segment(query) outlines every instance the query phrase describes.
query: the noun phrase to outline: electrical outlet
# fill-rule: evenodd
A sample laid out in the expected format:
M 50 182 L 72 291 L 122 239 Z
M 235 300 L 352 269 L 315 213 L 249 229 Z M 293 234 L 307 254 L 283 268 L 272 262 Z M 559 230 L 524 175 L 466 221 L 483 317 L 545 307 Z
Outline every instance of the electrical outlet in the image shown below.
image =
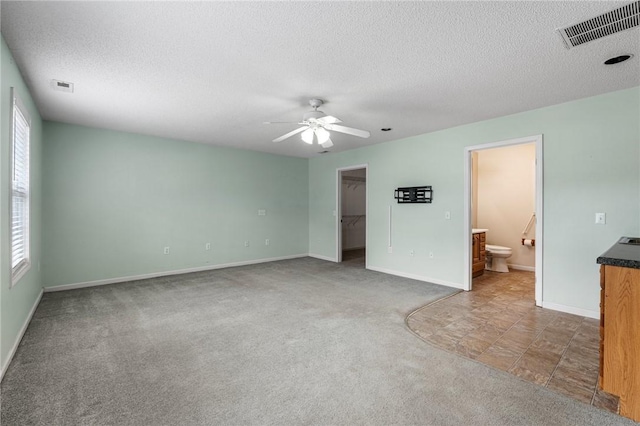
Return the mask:
M 429 258 L 434 258 L 434 256 L 433 252 L 429 252 Z
M 390 255 L 393 251 L 393 250 L 391 246 L 390 245 L 387 249 L 387 251 Z
M 165 248 L 164 246 L 164 252 L 163 250 L 164 255 L 168 255 L 170 251 L 170 247 L 166 246 Z
M 595 223 L 598 224 L 606 224 L 606 213 L 596 213 L 595 216 Z
M 414 254 L 414 250 L 410 250 L 409 252 L 409 256 L 413 257 L 415 253 Z
M 249 241 L 245 241 L 244 244 L 245 247 L 249 247 Z
M 265 245 L 268 246 L 270 245 L 270 241 L 269 239 L 265 239 Z
M 205 246 L 205 250 L 211 250 L 211 243 L 206 243 Z
M 451 215 L 450 211 L 446 211 L 445 214 L 445 218 L 446 220 L 450 220 L 451 219 Z
M 258 215 L 261 216 L 266 216 L 266 210 L 264 209 L 259 209 L 258 211 Z

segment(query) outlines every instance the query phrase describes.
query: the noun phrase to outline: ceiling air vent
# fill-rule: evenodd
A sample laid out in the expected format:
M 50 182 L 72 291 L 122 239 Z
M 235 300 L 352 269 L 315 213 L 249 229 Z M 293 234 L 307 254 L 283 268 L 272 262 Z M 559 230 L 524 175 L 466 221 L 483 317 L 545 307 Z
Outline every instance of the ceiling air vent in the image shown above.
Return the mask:
M 640 1 L 636 1 L 619 8 L 593 18 L 571 26 L 563 28 L 557 30 L 561 36 L 567 49 L 578 46 L 582 44 L 638 26 L 640 21 Z
M 53 79 L 52 79 L 50 83 L 52 88 L 55 90 L 64 92 L 73 93 L 74 89 L 74 87 L 73 83 L 61 81 Z

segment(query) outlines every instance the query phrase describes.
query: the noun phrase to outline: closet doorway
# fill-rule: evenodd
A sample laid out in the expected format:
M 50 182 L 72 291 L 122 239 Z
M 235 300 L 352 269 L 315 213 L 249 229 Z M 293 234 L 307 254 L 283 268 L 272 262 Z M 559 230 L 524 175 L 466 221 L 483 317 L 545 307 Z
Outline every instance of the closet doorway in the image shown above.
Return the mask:
M 336 213 L 337 221 L 336 225 L 337 233 L 336 240 L 337 244 L 336 257 L 338 262 L 345 262 L 360 267 L 366 268 L 367 215 L 367 165 L 361 165 L 337 169 L 337 206 Z

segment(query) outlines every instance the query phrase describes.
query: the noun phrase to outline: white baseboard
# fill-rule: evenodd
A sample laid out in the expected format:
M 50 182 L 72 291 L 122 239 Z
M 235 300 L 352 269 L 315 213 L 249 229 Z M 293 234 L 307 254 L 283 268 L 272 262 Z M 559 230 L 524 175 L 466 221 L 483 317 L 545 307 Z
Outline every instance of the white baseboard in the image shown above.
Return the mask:
M 459 289 L 463 288 L 461 283 L 455 283 L 442 280 L 425 276 L 398 271 L 382 268 L 372 266 L 368 266 L 367 269 L 388 274 L 402 277 L 417 280 Z
M 535 272 L 535 267 L 533 266 L 529 266 L 513 264 L 508 264 L 508 266 L 510 269 L 526 271 Z
M 333 262 L 337 262 L 338 261 L 334 258 L 333 258 L 326 256 L 317 254 L 309 253 L 308 256 L 322 260 Z
M 558 311 L 590 318 L 599 319 L 600 317 L 600 312 L 598 311 L 587 310 L 585 309 L 558 304 L 550 302 L 546 302 L 542 301 L 542 307 L 544 308 Z
M 43 290 L 41 290 L 21 328 L 9 353 L 5 363 L 1 368 L 0 373 L 0 382 L 1 382 L 7 369 L 11 362 L 23 337 L 34 314 L 39 304 L 43 294 Z
M 309 254 L 300 254 L 269 258 L 244 261 L 213 265 L 209 265 L 201 267 L 183 269 L 179 270 L 167 271 L 131 276 L 106 279 L 84 282 L 52 286 L 43 288 L 45 292 L 50 292 L 63 291 L 104 285 L 160 277 L 212 270 L 233 267 L 249 265 L 277 261 L 305 257 Z

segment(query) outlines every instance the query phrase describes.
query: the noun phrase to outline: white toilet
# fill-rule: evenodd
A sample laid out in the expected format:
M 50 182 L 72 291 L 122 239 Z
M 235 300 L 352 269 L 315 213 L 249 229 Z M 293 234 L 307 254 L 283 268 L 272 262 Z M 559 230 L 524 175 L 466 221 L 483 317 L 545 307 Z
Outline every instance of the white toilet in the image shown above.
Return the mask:
M 487 270 L 499 272 L 509 272 L 506 260 L 508 258 L 512 255 L 512 249 L 508 247 L 493 245 L 485 244 L 486 256 L 486 265 L 485 269 Z

